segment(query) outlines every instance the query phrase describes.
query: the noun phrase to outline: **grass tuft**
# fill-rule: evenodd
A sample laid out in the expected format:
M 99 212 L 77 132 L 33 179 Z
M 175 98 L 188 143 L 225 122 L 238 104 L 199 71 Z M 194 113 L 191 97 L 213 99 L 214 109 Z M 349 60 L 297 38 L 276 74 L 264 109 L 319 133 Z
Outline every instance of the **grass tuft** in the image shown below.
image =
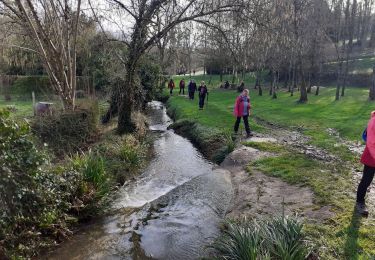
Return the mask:
M 247 260 L 270 259 L 296 260 L 305 259 L 308 251 L 302 230 L 303 226 L 301 222 L 295 218 L 281 216 L 277 216 L 263 221 L 242 219 L 242 221 L 232 223 L 228 221 L 227 227 L 222 236 L 217 239 L 212 246 L 218 253 L 218 259 L 233 260 Z

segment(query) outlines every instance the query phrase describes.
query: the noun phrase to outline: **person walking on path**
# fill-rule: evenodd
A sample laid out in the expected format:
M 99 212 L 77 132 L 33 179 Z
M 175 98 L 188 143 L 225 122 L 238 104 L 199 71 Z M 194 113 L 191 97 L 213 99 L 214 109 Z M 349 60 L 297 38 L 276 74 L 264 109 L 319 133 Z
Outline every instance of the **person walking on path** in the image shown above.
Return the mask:
M 206 86 L 204 81 L 202 81 L 200 87 L 198 88 L 199 96 L 199 109 L 202 110 L 204 106 L 205 99 L 208 94 L 208 91 L 207 86 Z
M 190 80 L 188 87 L 189 98 L 190 100 L 194 100 L 195 93 L 197 90 L 197 86 L 194 80 Z
M 234 127 L 234 131 L 237 135 L 241 119 L 242 117 L 244 122 L 247 135 L 247 139 L 253 135 L 250 130 L 248 119 L 250 114 L 251 104 L 250 105 L 249 91 L 248 89 L 244 89 L 240 96 L 237 97 L 234 108 L 234 116 L 236 117 L 236 121 Z
M 356 212 L 361 215 L 367 217 L 368 215 L 368 210 L 365 203 L 365 198 L 368 188 L 371 184 L 373 180 L 375 172 L 375 111 L 373 111 L 366 130 L 367 134 L 366 135 L 366 146 L 364 151 L 361 157 L 361 163 L 364 164 L 363 175 L 358 187 L 357 191 L 356 208 Z
M 181 79 L 180 83 L 179 84 L 179 94 L 180 96 L 182 91 L 183 95 L 185 95 L 185 91 L 184 93 L 185 87 L 185 83 L 184 79 Z
M 168 87 L 170 91 L 170 95 L 173 95 L 173 89 L 175 88 L 175 84 L 173 80 L 174 79 L 170 79 L 169 84 L 168 82 Z

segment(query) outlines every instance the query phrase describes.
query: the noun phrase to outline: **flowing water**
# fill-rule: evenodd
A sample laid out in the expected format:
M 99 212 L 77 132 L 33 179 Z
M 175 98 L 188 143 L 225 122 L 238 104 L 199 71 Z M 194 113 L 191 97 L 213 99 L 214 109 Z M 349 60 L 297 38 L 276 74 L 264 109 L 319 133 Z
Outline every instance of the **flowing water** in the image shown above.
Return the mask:
M 203 158 L 188 140 L 177 135 L 171 130 L 167 130 L 167 126 L 172 122 L 166 114 L 165 108 L 160 102 L 152 102 L 149 106 L 148 116 L 151 123 L 150 130 L 154 131 L 157 136 L 154 146 L 155 156 L 143 173 L 134 180 L 127 183 L 122 188 L 113 204 L 112 213 L 96 223 L 87 226 L 70 240 L 64 243 L 56 250 L 44 259 L 197 259 L 206 256 L 209 252 L 207 246 L 219 234 L 219 225 L 225 214 L 233 195 L 231 180 L 228 172 L 218 168 Z

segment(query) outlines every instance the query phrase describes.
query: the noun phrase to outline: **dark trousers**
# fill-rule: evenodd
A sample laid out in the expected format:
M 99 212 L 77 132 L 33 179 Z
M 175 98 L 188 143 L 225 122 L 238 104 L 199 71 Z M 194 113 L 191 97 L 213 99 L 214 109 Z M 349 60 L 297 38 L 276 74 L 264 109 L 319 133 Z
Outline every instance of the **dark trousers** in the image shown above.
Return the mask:
M 170 95 L 174 94 L 173 93 L 173 88 L 170 88 Z
M 357 202 L 360 203 L 364 203 L 365 201 L 365 197 L 367 190 L 371 183 L 374 177 L 375 172 L 375 168 L 365 165 L 364 167 L 363 174 L 362 178 L 357 190 Z
M 189 97 L 191 100 L 195 100 L 194 99 L 195 92 L 191 91 L 189 91 Z
M 183 95 L 185 94 L 184 90 L 185 88 L 184 87 L 180 88 L 179 93 L 180 95 L 182 91 Z
M 204 103 L 205 101 L 206 95 L 199 95 L 199 108 L 203 108 L 204 107 Z
M 249 116 L 247 115 L 242 117 L 245 125 L 246 133 L 249 134 L 250 134 L 250 129 L 248 119 Z M 241 117 L 237 117 L 234 128 L 234 130 L 237 134 L 238 131 L 241 119 Z

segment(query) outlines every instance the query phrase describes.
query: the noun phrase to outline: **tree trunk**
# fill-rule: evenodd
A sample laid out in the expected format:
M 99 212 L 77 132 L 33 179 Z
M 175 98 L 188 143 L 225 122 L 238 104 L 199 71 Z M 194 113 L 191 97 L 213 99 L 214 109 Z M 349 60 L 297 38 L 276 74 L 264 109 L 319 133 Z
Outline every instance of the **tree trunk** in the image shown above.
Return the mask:
M 370 88 L 369 95 L 369 99 L 372 101 L 374 101 L 375 99 L 375 63 L 373 66 L 372 84 Z
M 317 86 L 315 94 L 317 97 L 319 94 L 319 92 L 320 86 Z
M 300 89 L 300 97 L 299 102 L 302 103 L 306 103 L 308 100 L 306 85 L 305 79 L 303 78 L 302 77 L 302 81 Z
M 276 89 L 277 85 L 276 87 L 277 83 L 277 77 L 278 79 L 277 73 L 273 73 L 273 81 L 271 89 L 272 91 L 272 99 L 277 99 Z
M 132 112 L 135 106 L 134 98 L 134 94 L 136 87 L 135 78 L 136 76 L 134 63 L 129 62 L 127 69 L 127 74 L 125 84 L 119 86 L 120 91 L 120 95 L 118 109 L 119 114 L 118 121 L 118 126 L 117 130 L 119 134 L 130 133 L 135 130 L 135 125 L 132 119 Z
M 348 56 L 345 64 L 345 71 L 343 77 L 343 83 L 341 91 L 341 96 L 344 97 L 345 93 L 346 86 L 347 82 L 347 78 L 349 73 L 349 58 Z
M 293 70 L 293 81 L 291 91 L 291 96 L 295 95 L 294 94 L 294 89 L 297 88 L 297 70 L 295 62 L 294 61 Z
M 342 61 L 340 61 L 339 64 L 337 80 L 336 93 L 335 99 L 336 101 L 340 100 L 340 91 L 341 87 L 342 73 Z
M 232 84 L 235 84 L 236 75 L 236 71 L 235 67 L 233 67 L 232 78 Z
M 307 91 L 308 94 L 311 93 L 312 84 L 311 81 L 311 71 L 309 74 L 309 78 L 308 82 Z
M 254 89 L 258 89 L 256 88 L 260 86 L 260 82 L 261 72 L 262 71 L 258 70 L 256 72 L 256 80 L 255 84 Z

